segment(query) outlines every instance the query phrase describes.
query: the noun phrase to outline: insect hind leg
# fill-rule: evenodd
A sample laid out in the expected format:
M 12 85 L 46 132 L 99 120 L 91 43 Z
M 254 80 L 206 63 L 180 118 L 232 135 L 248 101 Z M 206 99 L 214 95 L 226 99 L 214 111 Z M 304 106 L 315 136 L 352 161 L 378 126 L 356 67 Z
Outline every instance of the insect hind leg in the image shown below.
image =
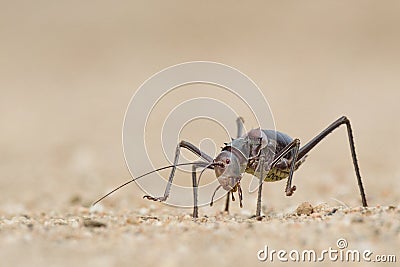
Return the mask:
M 355 171 L 360 192 L 363 207 L 367 207 L 368 206 L 360 172 L 357 158 L 355 148 L 354 139 L 350 122 L 346 116 L 342 116 L 331 124 L 315 137 L 306 144 L 299 150 L 298 161 L 305 157 L 305 155 L 321 141 L 329 134 L 340 126 L 345 124 L 347 128 L 348 137 L 351 153 L 353 163 Z

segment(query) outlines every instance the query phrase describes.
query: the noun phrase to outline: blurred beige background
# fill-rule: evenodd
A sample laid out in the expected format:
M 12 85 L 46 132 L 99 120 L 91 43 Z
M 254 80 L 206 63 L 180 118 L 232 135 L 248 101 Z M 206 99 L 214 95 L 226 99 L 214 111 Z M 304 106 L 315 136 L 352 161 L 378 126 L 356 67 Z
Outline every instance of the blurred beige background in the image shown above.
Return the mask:
M 237 68 L 253 79 L 265 93 L 274 114 L 277 129 L 306 142 L 339 116 L 346 115 L 351 119 L 362 173 L 370 205 L 397 205 L 399 200 L 400 168 L 398 163 L 400 127 L 398 123 L 400 87 L 400 3 L 396 1 L 228 1 L 218 2 L 142 1 L 0 1 L 0 189 L 0 214 L 6 215 L 38 211 L 65 210 L 71 205 L 71 200 L 78 195 L 84 205 L 89 203 L 114 186 L 128 179 L 129 174 L 125 167 L 121 143 L 121 130 L 124 113 L 132 94 L 148 77 L 164 68 L 178 63 L 195 60 L 206 60 L 220 62 Z M 284 183 L 268 184 L 264 192 L 268 207 L 285 210 L 304 202 L 338 204 L 333 197 L 353 207 L 360 204 L 345 132 L 342 128 L 312 152 L 306 162 L 296 174 L 295 179 L 298 190 L 291 199 L 283 195 Z M 152 203 L 141 199 L 142 193 L 134 184 L 104 202 L 104 206 L 114 209 L 146 207 Z M 201 210 L 201 213 L 214 213 L 224 204 L 220 201 L 213 209 Z M 255 207 L 255 202 L 248 200 L 246 206 L 251 212 Z M 209 135 L 204 129 L 204 138 Z

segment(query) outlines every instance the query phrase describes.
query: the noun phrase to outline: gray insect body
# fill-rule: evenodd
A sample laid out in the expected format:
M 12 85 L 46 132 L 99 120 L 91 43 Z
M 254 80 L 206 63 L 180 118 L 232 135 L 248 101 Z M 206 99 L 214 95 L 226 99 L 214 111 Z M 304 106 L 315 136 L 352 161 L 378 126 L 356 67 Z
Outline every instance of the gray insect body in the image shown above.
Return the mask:
M 231 143 L 226 143 L 221 152 L 213 161 L 215 173 L 221 187 L 228 191 L 225 210 L 229 210 L 229 195 L 238 190 L 239 196 L 240 206 L 242 206 L 242 197 L 240 183 L 242 176 L 245 172 L 256 176 L 259 180 L 259 200 L 257 204 L 257 216 L 259 216 L 261 207 L 261 189 L 263 181 L 272 182 L 284 179 L 289 178 L 286 188 L 286 195 L 291 196 L 296 189 L 296 186 L 291 186 L 293 172 L 298 168 L 305 158 L 297 160 L 300 145 L 298 139 L 294 140 L 284 133 L 270 130 L 262 130 L 258 128 L 252 130 L 239 138 L 233 139 Z
M 233 155 L 239 158 L 242 166 L 245 165 L 244 172 L 254 175 L 260 179 L 262 179 L 267 182 L 279 181 L 289 177 L 290 169 L 290 164 L 293 158 L 292 152 L 289 152 L 278 161 L 275 166 L 271 168 L 267 165 L 264 166 L 264 177 L 260 177 L 260 172 L 258 169 L 260 166 L 259 161 L 260 155 L 264 155 L 266 159 L 266 163 L 271 162 L 277 154 L 281 151 L 288 145 L 293 142 L 293 139 L 284 133 L 267 130 L 253 129 L 244 136 L 235 139 L 230 143 L 226 144 L 222 151 L 229 151 L 233 152 Z M 303 163 L 305 158 L 302 160 L 297 162 L 295 166 L 295 171 Z M 241 168 L 239 172 L 243 172 L 243 168 Z

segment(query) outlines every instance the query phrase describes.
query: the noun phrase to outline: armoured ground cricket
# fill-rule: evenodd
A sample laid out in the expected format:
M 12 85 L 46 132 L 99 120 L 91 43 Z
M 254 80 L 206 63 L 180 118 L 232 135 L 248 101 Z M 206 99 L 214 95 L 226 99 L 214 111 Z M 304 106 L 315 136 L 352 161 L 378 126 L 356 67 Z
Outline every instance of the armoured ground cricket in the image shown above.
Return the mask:
M 188 165 L 192 165 L 192 179 L 194 202 L 193 218 L 198 218 L 198 186 L 201 176 L 206 169 L 213 169 L 220 184 L 215 190 L 211 199 L 210 205 L 212 205 L 216 191 L 222 187 L 224 190 L 228 191 L 225 204 L 225 211 L 229 211 L 230 196 L 234 201 L 234 192 L 238 193 L 240 205 L 242 208 L 242 191 L 240 183 L 244 173 L 249 173 L 255 176 L 259 179 L 256 213 L 257 218 L 261 215 L 261 201 L 263 181 L 272 182 L 288 179 L 285 190 L 286 196 L 291 196 L 297 188 L 292 184 L 293 174 L 304 161 L 308 152 L 312 149 L 330 133 L 342 125 L 346 125 L 351 154 L 358 184 L 361 196 L 362 205 L 367 208 L 367 202 L 356 155 L 351 125 L 348 117 L 342 116 L 331 124 L 320 133 L 300 148 L 300 140 L 296 138 L 294 139 L 285 134 L 278 131 L 270 130 L 254 129 L 243 135 L 243 119 L 239 117 L 237 120 L 237 138 L 233 139 L 223 147 L 221 151 L 214 159 L 189 142 L 185 141 L 181 141 L 177 146 L 173 165 L 160 168 L 147 173 L 133 179 L 119 186 L 95 202 L 94 205 L 117 190 L 126 185 L 149 174 L 168 168 L 172 168 L 164 195 L 160 197 L 145 195 L 144 198 L 151 200 L 163 202 L 168 198 L 173 180 L 175 172 L 177 166 Z M 187 149 L 204 160 L 195 162 L 178 164 L 181 148 Z M 197 180 L 197 168 L 203 168 Z

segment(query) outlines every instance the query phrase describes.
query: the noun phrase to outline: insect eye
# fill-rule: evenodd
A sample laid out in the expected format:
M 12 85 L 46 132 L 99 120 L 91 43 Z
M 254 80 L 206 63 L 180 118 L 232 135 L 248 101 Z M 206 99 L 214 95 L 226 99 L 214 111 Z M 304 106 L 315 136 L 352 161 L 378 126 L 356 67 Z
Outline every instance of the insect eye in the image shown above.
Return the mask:
M 226 159 L 226 164 L 229 164 L 230 163 L 230 159 Z

